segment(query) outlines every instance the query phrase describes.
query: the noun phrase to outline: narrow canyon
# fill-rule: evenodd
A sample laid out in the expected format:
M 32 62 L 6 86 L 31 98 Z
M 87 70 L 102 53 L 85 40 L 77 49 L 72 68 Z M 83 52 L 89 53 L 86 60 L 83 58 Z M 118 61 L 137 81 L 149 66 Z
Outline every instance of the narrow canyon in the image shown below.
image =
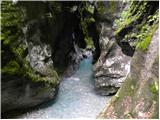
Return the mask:
M 71 118 L 116 119 L 159 119 L 159 27 L 159 1 L 1 1 L 1 118 L 24 119 Z

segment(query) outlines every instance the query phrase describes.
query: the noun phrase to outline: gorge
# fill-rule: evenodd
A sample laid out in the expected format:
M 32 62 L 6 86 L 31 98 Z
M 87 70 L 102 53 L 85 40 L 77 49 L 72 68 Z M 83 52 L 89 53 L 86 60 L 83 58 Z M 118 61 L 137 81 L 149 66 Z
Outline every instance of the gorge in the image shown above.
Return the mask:
M 1 90 L 1 117 L 4 118 L 99 118 L 108 119 L 123 118 L 142 119 L 159 118 L 159 54 L 158 50 L 159 36 L 158 32 L 159 18 L 159 2 L 155 1 L 65 1 L 2 1 L 1 4 Z

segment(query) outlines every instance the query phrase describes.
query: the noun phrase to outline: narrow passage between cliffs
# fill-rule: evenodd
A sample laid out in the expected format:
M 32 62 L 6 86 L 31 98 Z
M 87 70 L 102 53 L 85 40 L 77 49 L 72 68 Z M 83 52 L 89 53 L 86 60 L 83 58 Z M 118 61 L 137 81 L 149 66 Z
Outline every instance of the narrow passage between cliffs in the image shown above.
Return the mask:
M 105 106 L 106 102 L 107 101 L 112 97 L 110 96 L 103 96 L 97 95 L 95 90 L 94 89 L 94 81 L 92 69 L 92 56 L 87 57 L 89 58 L 84 59 L 80 62 L 80 66 L 79 68 L 74 75 L 68 78 L 65 78 L 60 84 L 59 91 L 55 102 L 53 103 L 55 104 L 45 105 L 41 105 L 40 108 L 37 109 L 33 111 L 26 113 L 22 115 L 18 116 L 18 118 L 66 118 L 96 118 L 96 117 L 101 111 L 104 106 Z M 48 107 L 43 107 L 46 105 Z

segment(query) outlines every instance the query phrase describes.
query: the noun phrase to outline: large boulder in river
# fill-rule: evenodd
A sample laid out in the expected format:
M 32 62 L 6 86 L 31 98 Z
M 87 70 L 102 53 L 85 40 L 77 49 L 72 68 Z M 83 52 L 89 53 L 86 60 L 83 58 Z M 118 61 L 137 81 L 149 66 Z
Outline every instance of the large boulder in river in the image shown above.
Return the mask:
M 119 88 L 125 79 L 130 70 L 130 57 L 123 54 L 120 47 L 114 42 L 112 41 L 107 40 L 109 39 L 104 39 L 102 43 L 103 45 L 100 58 L 98 60 L 95 64 L 93 68 L 95 80 L 95 85 L 97 93 L 101 94 L 102 95 L 107 95 L 116 93 Z
M 103 1 L 105 2 L 97 2 L 97 11 L 96 15 L 97 23 L 96 23 L 99 28 L 99 44 L 101 52 L 100 56 L 97 61 L 94 65 L 93 70 L 94 72 L 96 92 L 102 95 L 107 95 L 116 93 L 119 88 L 123 82 L 129 72 L 130 66 L 130 57 L 123 54 L 122 50 L 121 49 L 116 42 L 113 34 L 114 32 L 113 26 L 114 24 L 114 20 L 118 17 L 120 12 L 124 7 L 125 6 L 121 3 L 123 2 L 107 1 Z
M 58 84 L 57 79 L 53 73 L 53 77 L 43 77 L 36 81 L 33 81 L 26 77 L 19 76 L 13 75 L 15 76 L 4 75 L 2 76 L 2 80 L 1 84 L 2 84 L 1 90 L 2 90 L 1 94 L 2 98 L 1 100 L 2 113 L 6 112 L 7 111 L 15 109 L 15 110 L 19 109 L 23 109 L 32 107 L 47 101 L 52 100 L 55 96 L 57 92 L 57 86 Z M 10 80 L 9 78 L 10 76 Z

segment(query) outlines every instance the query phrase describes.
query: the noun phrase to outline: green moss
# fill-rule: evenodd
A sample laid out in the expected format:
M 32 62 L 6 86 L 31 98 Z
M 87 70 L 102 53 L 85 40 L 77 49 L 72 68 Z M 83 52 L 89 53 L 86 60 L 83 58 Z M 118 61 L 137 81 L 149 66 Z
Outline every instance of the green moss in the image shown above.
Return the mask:
M 83 2 L 85 5 L 84 6 L 85 11 L 87 11 L 89 14 L 91 14 L 91 15 L 94 14 L 94 7 L 93 6 L 91 6 L 90 5 L 86 3 L 86 1 Z M 85 2 L 85 3 L 84 3 Z
M 135 90 L 136 89 L 134 89 L 130 86 L 135 86 L 135 81 L 129 78 L 127 78 L 124 82 L 121 87 L 118 91 L 114 97 L 112 97 L 111 105 L 112 104 L 113 104 L 115 108 L 114 107 L 115 113 L 118 115 L 116 116 L 121 116 L 123 113 L 124 115 L 123 110 L 124 109 L 122 105 L 123 104 L 121 104 L 125 97 L 128 96 L 132 96 Z
M 92 38 L 90 37 L 85 37 L 85 40 L 87 44 L 87 48 L 91 48 L 92 49 L 94 45 L 93 42 Z
M 13 4 L 12 1 L 3 1 L 1 5 L 2 11 L 1 10 L 2 20 L 2 35 L 1 39 L 2 47 L 1 54 L 2 52 L 2 59 L 4 63 L 7 58 L 9 58 L 10 59 L 6 62 L 1 70 L 2 71 L 2 75 L 6 75 L 11 77 L 14 76 L 18 76 L 23 78 L 27 78 L 30 80 L 34 82 L 38 82 L 41 81 L 53 86 L 57 85 L 59 81 L 59 78 L 57 72 L 53 70 L 49 69 L 46 70 L 46 76 L 41 76 L 40 74 L 36 74 L 34 70 L 31 67 L 28 61 L 26 61 L 25 54 L 25 49 L 26 47 L 24 41 L 20 38 L 23 37 L 22 27 L 23 29 L 23 15 L 21 9 L 16 6 L 16 4 Z M 55 6 L 56 7 L 56 11 L 60 11 L 60 9 L 59 8 Z M 12 58 L 9 56 L 13 56 Z
M 109 9 L 108 10 L 110 14 L 113 14 L 116 10 L 117 5 L 117 1 L 110 1 L 109 4 Z
M 94 12 L 94 8 L 91 6 L 85 1 L 83 1 L 83 5 L 84 5 L 82 9 L 80 9 L 81 18 L 80 23 L 80 25 L 83 31 L 83 33 L 85 37 L 84 39 L 87 45 L 86 48 L 92 48 L 90 49 L 94 48 L 94 46 L 92 38 L 89 36 L 88 27 L 89 26 L 93 23 L 95 22 L 95 20 L 93 16 Z M 87 14 L 85 18 L 84 19 L 82 13 L 86 12 L 85 13 L 87 12 Z
M 103 2 L 104 1 L 100 1 L 96 3 L 98 4 L 98 6 L 97 10 L 100 15 L 104 15 L 104 14 L 106 10 L 106 8 Z
M 153 112 L 152 119 L 155 119 L 159 118 L 159 86 L 157 80 L 156 80 L 150 85 L 150 89 L 149 87 L 151 94 L 152 92 L 152 103 L 155 109 Z
M 6 74 L 13 75 L 18 74 L 20 70 L 20 67 L 18 63 L 14 60 L 10 61 L 7 65 L 2 68 L 2 74 Z
M 123 97 L 128 95 L 131 96 L 132 96 L 132 95 L 134 91 L 135 81 L 131 79 L 126 79 L 123 85 L 121 92 L 120 91 L 119 96 Z M 126 93 L 126 91 L 127 91 L 127 92 Z
M 3 1 L 1 4 L 2 11 L 1 12 L 1 19 L 2 31 L 1 36 L 2 36 L 1 40 L 3 44 L 3 45 L 7 45 L 12 44 L 13 46 L 13 42 L 15 42 L 18 38 L 22 32 L 21 30 L 22 20 L 22 14 L 21 12 L 16 5 L 11 2 L 13 1 Z
M 135 1 L 131 1 L 133 2 L 128 2 L 129 5 L 127 10 L 123 11 L 120 15 L 120 18 L 116 20 L 115 19 L 115 24 L 117 29 L 115 33 L 117 34 L 125 27 L 131 24 L 133 23 L 131 22 L 138 20 L 142 15 L 145 11 L 146 5 L 147 3 L 144 1 L 138 2 L 138 3 Z
M 136 50 L 146 51 L 151 41 L 153 35 L 156 30 L 157 30 L 158 26 L 159 14 L 158 10 L 153 14 L 147 16 L 145 15 L 147 10 L 148 10 L 147 7 L 149 4 L 147 1 L 143 1 L 139 2 L 135 1 L 134 2 L 130 2 L 130 4 L 128 8 L 128 10 L 123 11 L 121 14 L 119 19 L 115 20 L 116 28 L 115 34 L 116 36 L 120 36 L 120 35 L 123 30 L 124 37 L 124 38 L 127 42 L 129 40 L 133 40 L 133 42 L 129 44 L 137 49 Z M 133 27 L 129 32 L 127 31 L 125 31 L 125 27 L 126 28 L 130 26 Z M 146 18 L 140 23 L 136 24 L 134 23 L 139 22 L 140 18 Z M 125 34 L 124 31 L 126 32 Z M 121 39 L 123 39 L 122 37 Z
M 48 68 L 46 72 L 47 74 L 44 76 L 40 76 L 39 74 L 35 74 L 31 67 L 26 63 L 23 67 L 23 72 L 24 70 L 23 75 L 24 75 L 28 77 L 28 78 L 34 82 L 40 82 L 41 81 L 49 84 L 53 86 L 56 86 L 59 82 L 59 77 L 56 71 L 54 70 L 52 70 Z
M 28 78 L 34 82 L 44 82 L 51 85 L 55 87 L 59 82 L 59 78 L 57 78 L 57 77 L 53 75 L 52 77 L 40 77 L 40 76 L 33 73 L 28 72 L 27 75 Z
M 150 43 L 152 37 L 151 36 L 147 36 L 143 41 L 138 43 L 136 47 L 136 49 L 139 49 L 145 51 L 148 47 L 148 46 Z
M 131 114 L 130 112 L 124 115 L 125 120 L 126 119 L 130 119 L 133 118 L 132 112 Z
M 132 95 L 134 91 L 133 87 L 130 86 L 135 86 L 135 82 L 134 81 L 130 79 L 126 79 L 119 90 L 118 91 L 114 97 L 114 101 L 113 99 L 114 103 L 116 101 L 120 102 L 125 96 L 132 96 Z
M 142 28 L 140 33 L 139 34 L 138 36 L 137 34 L 137 38 L 138 40 L 136 45 L 136 49 L 144 51 L 146 51 L 150 43 L 153 36 L 153 35 L 157 29 L 158 28 L 158 24 L 157 24 L 153 26 L 147 26 L 147 30 L 146 31 L 142 29 L 144 28 Z
M 150 91 L 154 94 L 158 94 L 159 88 L 158 89 L 158 84 L 155 80 L 153 84 L 151 84 L 150 89 Z
M 26 74 L 28 78 L 34 82 L 38 82 L 40 77 L 39 76 L 34 74 L 31 72 L 26 71 Z

